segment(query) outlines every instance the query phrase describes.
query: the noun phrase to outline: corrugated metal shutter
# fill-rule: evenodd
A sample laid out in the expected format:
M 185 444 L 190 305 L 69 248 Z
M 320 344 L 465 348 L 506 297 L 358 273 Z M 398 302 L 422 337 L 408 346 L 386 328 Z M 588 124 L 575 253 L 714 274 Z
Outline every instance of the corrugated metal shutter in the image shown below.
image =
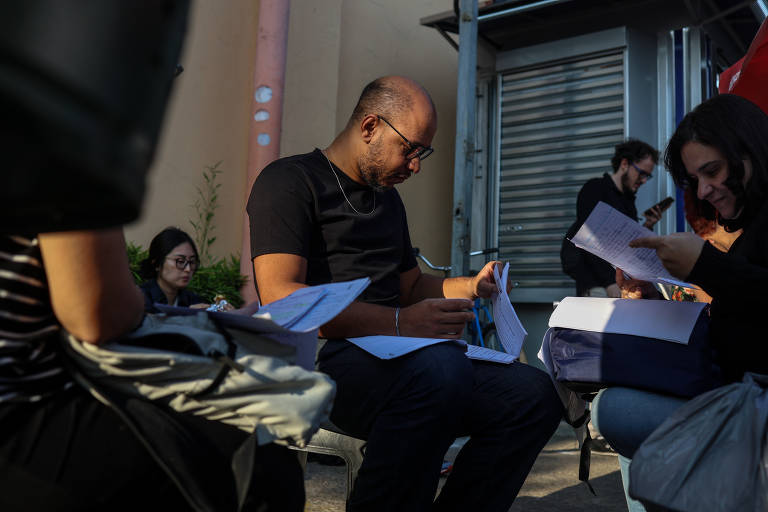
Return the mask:
M 615 145 L 624 139 L 624 50 L 616 50 L 501 74 L 499 211 L 498 237 L 501 258 L 510 262 L 510 278 L 519 283 L 518 293 L 533 301 L 547 301 L 562 298 L 564 289 L 573 288 L 573 281 L 562 273 L 559 254 L 562 237 L 576 216 L 576 196 L 585 181 L 610 170 L 610 161 Z

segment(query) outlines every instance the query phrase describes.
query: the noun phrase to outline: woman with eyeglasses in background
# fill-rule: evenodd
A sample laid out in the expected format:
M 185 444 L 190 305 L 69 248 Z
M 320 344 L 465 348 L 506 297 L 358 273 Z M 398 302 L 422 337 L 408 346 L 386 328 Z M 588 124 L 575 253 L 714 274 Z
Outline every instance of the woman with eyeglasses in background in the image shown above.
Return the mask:
M 199 265 L 199 256 L 194 242 L 186 232 L 174 227 L 168 227 L 156 235 L 151 242 L 149 249 L 149 256 L 141 263 L 140 274 L 142 278 L 146 280 L 140 287 L 144 295 L 145 303 L 145 311 L 150 312 L 156 312 L 155 303 L 166 304 L 175 306 L 199 308 L 206 308 L 210 305 L 202 298 L 193 292 L 186 289 Z

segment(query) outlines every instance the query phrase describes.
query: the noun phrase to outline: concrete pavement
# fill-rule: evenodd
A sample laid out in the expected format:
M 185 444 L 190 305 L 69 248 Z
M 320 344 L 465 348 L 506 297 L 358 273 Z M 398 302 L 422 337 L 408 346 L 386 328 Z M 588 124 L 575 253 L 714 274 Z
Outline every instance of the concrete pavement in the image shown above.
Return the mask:
M 578 482 L 578 445 L 570 427 L 563 423 L 539 456 L 510 512 L 572 511 L 577 512 L 623 512 L 626 508 L 616 455 L 592 453 L 590 480 L 597 494 L 593 496 L 582 482 Z M 305 478 L 307 493 L 306 512 L 344 512 L 344 503 L 346 470 L 344 466 L 326 466 L 310 462 Z

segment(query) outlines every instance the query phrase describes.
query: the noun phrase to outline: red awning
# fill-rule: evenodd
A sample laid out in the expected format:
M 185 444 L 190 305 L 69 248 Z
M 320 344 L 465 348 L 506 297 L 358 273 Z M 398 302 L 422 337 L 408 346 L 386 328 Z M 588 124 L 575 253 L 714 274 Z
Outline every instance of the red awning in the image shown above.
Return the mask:
M 750 45 L 745 57 L 720 74 L 719 92 L 736 94 L 748 99 L 759 106 L 768 114 L 768 17 L 762 24 L 758 32 Z

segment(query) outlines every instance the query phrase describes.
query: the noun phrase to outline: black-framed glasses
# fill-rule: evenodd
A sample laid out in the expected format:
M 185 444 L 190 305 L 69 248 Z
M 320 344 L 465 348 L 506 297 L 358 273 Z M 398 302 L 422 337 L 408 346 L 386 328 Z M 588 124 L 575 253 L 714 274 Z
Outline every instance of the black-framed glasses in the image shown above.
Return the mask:
M 383 121 L 399 135 L 404 140 L 408 147 L 408 151 L 404 157 L 409 160 L 417 158 L 421 161 L 427 158 L 435 150 L 430 146 L 423 146 L 419 144 L 413 144 L 386 119 L 383 116 L 377 115 L 377 118 Z
M 188 258 L 182 257 L 178 257 L 174 258 L 170 257 L 165 259 L 170 259 L 174 261 L 176 268 L 183 271 L 189 265 L 191 271 L 196 271 L 199 267 L 199 260 L 195 257 Z
M 640 168 L 633 163 L 631 161 L 630 164 L 634 167 L 641 177 L 646 178 L 644 179 L 649 180 L 653 177 L 652 173 L 650 173 Z

